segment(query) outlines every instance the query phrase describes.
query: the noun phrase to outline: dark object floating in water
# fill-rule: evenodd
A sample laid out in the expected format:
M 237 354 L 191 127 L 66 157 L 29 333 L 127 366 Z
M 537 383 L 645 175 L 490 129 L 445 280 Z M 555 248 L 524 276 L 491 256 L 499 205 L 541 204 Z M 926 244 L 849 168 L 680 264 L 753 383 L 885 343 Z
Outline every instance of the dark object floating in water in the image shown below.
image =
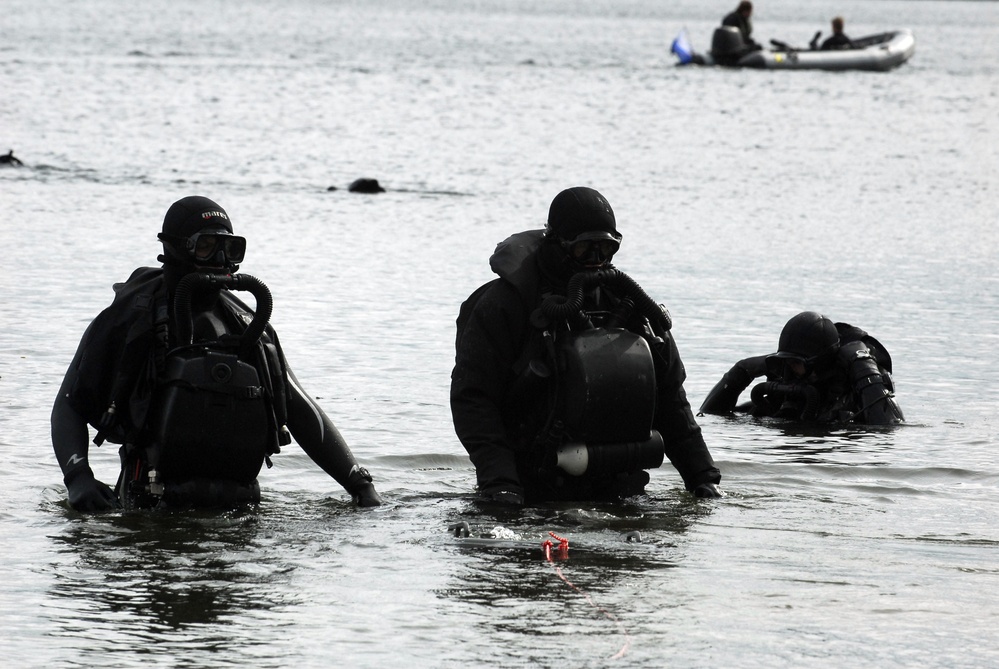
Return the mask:
M 362 193 L 378 193 L 385 192 L 385 190 L 376 179 L 368 178 L 358 178 L 348 186 L 349 192 Z
M 684 30 L 672 41 L 671 50 L 679 59 L 679 65 L 719 65 L 738 68 L 812 70 L 853 70 L 888 71 L 901 65 L 910 59 L 915 49 L 915 39 L 911 30 L 903 29 L 852 39 L 852 48 L 825 50 L 793 47 L 777 40 L 771 40 L 774 50 L 748 51 L 737 28 L 723 25 L 714 31 L 711 51 L 703 54 L 695 53 Z
M 23 162 L 19 159 L 13 155 L 13 152 L 11 148 L 6 155 L 0 155 L 0 164 L 7 164 L 17 166 L 23 166 Z

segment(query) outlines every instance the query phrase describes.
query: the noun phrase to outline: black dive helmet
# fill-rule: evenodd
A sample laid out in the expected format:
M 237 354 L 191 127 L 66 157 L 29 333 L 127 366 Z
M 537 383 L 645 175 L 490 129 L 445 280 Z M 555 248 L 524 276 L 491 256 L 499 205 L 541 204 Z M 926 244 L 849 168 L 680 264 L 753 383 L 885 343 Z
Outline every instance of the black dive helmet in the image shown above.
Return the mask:
M 223 208 L 211 199 L 201 196 L 189 196 L 175 202 L 168 210 L 164 218 L 162 232 L 157 235 L 164 245 L 164 254 L 157 258 L 166 265 L 182 268 L 181 274 L 196 270 L 212 270 L 231 274 L 236 272 L 245 255 L 246 243 L 245 238 L 233 235 L 233 228 L 228 215 Z
M 840 345 L 839 332 L 832 321 L 823 315 L 812 311 L 807 311 L 798 314 L 790 319 L 781 331 L 777 352 L 767 357 L 768 366 L 771 371 L 782 370 L 785 362 L 793 360 L 800 361 L 808 372 L 826 367 L 836 358 Z

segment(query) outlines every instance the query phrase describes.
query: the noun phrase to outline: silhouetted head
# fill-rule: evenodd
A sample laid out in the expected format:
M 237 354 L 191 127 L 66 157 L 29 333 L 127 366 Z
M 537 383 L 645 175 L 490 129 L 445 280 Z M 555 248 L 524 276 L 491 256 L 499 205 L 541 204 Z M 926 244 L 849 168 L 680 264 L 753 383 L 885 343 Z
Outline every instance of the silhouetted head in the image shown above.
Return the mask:
M 742 0 L 739 4 L 737 8 L 737 12 L 741 15 L 747 18 L 751 16 L 753 9 L 752 1 L 746 0 Z
M 164 252 L 158 259 L 182 275 L 195 271 L 215 273 L 235 273 L 245 254 L 246 242 L 245 238 L 233 235 L 232 225 L 228 215 L 222 207 L 210 199 L 200 196 L 189 196 L 175 202 L 168 210 L 164 218 L 162 231 L 157 237 L 163 242 Z
M 608 265 L 620 246 L 622 236 L 617 232 L 614 212 L 605 198 L 593 188 L 579 186 L 563 190 L 551 202 L 546 229 L 546 239 L 558 245 L 562 251 L 567 262 L 574 271 L 593 270 Z
M 844 21 L 842 17 L 838 17 L 833 18 L 831 22 L 832 30 L 834 34 L 842 34 L 844 29 Z

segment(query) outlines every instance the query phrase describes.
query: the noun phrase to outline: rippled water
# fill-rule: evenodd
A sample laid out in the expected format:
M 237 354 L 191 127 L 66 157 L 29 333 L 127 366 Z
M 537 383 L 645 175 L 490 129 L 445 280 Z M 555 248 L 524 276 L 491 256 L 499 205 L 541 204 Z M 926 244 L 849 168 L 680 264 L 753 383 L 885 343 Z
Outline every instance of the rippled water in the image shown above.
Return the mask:
M 914 59 L 893 73 L 749 72 L 673 67 L 667 45 L 683 26 L 702 50 L 729 2 L 315 2 L 146 2 L 9 0 L 0 27 L 0 153 L 12 147 L 27 167 L 0 169 L 0 324 L 1 519 L 0 650 L 9 666 L 453 666 L 495 666 L 980 667 L 999 663 L 994 631 L 999 570 L 997 433 L 999 313 L 995 213 L 999 198 L 999 4 L 988 2 L 839 2 L 850 35 L 909 26 L 918 38 Z M 808 433 L 749 419 L 700 418 L 707 441 L 723 472 L 726 499 L 698 503 L 685 494 L 673 469 L 655 471 L 646 496 L 618 506 L 566 505 L 491 516 L 470 501 L 474 472 L 452 431 L 447 400 L 455 315 L 462 299 L 489 276 L 487 256 L 506 234 L 543 225 L 549 201 L 562 187 L 591 184 L 610 198 L 626 239 L 617 264 L 671 309 L 694 407 L 737 358 L 772 351 L 782 324 L 797 311 L 813 308 L 870 330 L 891 350 L 905 427 Z M 47 432 L 52 398 L 84 328 L 135 265 L 154 264 L 161 216 L 174 199 L 196 192 L 220 201 L 250 242 L 244 270 L 266 281 L 275 296 L 274 321 L 299 380 L 322 403 L 376 480 L 388 504 L 362 511 L 295 446 L 260 477 L 265 499 L 257 513 L 81 516 L 69 510 Z M 805 43 L 833 11 L 826 2 L 757 2 L 756 38 Z M 477 535 L 501 526 L 515 538 L 488 543 L 455 538 L 447 527 L 464 520 Z M 550 531 L 569 539 L 568 559 L 549 563 L 540 547 Z M 389 192 L 375 196 L 349 194 L 345 186 L 360 176 L 378 178 Z M 93 452 L 94 469 L 107 481 L 117 474 L 114 449 Z

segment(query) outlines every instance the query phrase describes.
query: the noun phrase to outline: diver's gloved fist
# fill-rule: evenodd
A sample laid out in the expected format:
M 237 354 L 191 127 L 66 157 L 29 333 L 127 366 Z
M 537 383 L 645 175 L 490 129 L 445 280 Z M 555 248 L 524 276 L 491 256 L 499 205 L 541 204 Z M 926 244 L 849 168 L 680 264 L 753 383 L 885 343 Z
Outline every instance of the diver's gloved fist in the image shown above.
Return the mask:
M 96 479 L 90 467 L 83 466 L 69 473 L 64 479 L 68 492 L 68 500 L 71 507 L 79 512 L 96 512 L 109 510 L 120 506 L 119 500 L 110 486 Z
M 724 493 L 718 488 L 716 484 L 709 482 L 698 484 L 691 492 L 696 498 L 719 498 L 724 496 Z
M 348 478 L 347 490 L 352 496 L 354 503 L 361 507 L 372 507 L 382 505 L 382 499 L 375 489 L 372 482 L 372 478 L 368 471 L 364 468 L 355 466 L 352 470 Z

